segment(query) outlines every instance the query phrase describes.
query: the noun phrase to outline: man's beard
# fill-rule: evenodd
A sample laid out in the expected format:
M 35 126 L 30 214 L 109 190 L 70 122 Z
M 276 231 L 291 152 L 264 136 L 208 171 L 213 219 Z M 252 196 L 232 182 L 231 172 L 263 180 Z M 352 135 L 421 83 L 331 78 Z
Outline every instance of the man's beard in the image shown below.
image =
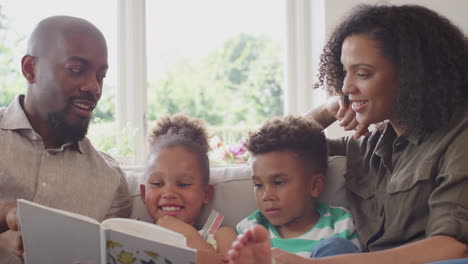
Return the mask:
M 66 114 L 68 109 L 61 110 L 63 111 L 53 112 L 48 114 L 48 122 L 50 126 L 53 130 L 56 137 L 61 141 L 65 143 L 70 142 L 75 143 L 82 140 L 86 136 L 89 126 L 90 118 L 88 118 L 81 123 L 77 125 L 73 126 L 67 123 L 65 114 Z

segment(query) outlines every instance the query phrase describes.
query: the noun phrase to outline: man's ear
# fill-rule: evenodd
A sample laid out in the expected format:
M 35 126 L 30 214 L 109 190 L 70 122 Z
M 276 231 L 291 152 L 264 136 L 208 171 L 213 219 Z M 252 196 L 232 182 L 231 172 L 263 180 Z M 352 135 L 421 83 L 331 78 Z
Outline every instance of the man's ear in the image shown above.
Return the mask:
M 140 195 L 143 201 L 143 203 L 145 203 L 146 187 L 146 185 L 142 183 L 140 185 Z
M 204 206 L 205 205 L 211 202 L 214 196 L 214 185 L 212 184 L 208 184 L 205 189 L 205 193 L 203 201 Z
M 324 189 L 325 187 L 325 177 L 323 173 L 315 173 L 312 175 L 311 182 L 310 195 L 315 198 L 318 198 Z
M 35 82 L 35 73 L 36 61 L 34 56 L 28 55 L 24 55 L 21 61 L 22 68 L 22 72 L 24 76 L 27 80 L 29 84 L 31 84 Z

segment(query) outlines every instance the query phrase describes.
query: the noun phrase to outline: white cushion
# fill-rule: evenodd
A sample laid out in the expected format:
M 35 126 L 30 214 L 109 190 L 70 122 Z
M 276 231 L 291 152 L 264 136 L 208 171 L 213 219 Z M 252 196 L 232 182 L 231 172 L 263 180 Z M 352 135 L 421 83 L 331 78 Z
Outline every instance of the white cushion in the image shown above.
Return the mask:
M 202 226 L 213 207 L 215 209 L 225 216 L 223 225 L 233 227 L 243 218 L 255 211 L 257 208 L 253 191 L 253 185 L 251 179 L 252 174 L 250 165 L 228 165 L 226 166 L 216 166 L 210 168 L 211 178 L 210 182 L 215 185 L 215 192 L 213 201 L 207 206 L 203 208 L 198 226 Z M 347 207 L 347 200 L 345 195 L 344 186 L 345 158 L 336 156 L 329 158 L 326 180 L 326 187 L 321 196 L 322 201 L 332 204 Z M 133 210 L 130 218 L 151 222 L 152 221 L 140 196 L 139 184 L 143 182 L 143 168 L 124 168 L 127 178 L 133 202 Z

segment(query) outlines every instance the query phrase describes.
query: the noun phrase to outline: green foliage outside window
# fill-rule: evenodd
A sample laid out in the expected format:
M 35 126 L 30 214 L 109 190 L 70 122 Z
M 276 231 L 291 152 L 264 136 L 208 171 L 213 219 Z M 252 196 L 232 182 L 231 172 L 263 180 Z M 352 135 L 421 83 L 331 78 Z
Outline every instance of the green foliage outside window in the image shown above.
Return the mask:
M 204 119 L 212 126 L 242 126 L 247 127 L 256 126 L 263 123 L 266 119 L 283 113 L 283 69 L 282 54 L 280 44 L 264 36 L 256 37 L 245 34 L 239 34 L 226 42 L 223 46 L 213 51 L 199 62 L 183 60 L 169 68 L 155 83 L 150 83 L 148 95 L 149 112 L 149 120 L 155 120 L 162 114 L 184 113 Z
M 15 35 L 9 28 L 8 20 L 6 16 L 2 11 L 2 7 L 0 4 L 0 107 L 7 107 L 17 93 L 24 93 L 26 83 L 21 76 L 20 69 L 20 65 L 15 65 L 15 56 L 13 48 L 17 46 L 26 37 L 23 35 Z

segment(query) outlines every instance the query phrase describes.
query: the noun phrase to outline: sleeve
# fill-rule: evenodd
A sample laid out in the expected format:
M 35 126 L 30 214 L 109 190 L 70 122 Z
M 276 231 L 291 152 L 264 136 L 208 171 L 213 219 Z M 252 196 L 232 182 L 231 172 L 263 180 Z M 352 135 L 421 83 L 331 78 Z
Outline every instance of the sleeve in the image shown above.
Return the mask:
M 347 144 L 348 138 L 346 137 L 343 137 L 339 138 L 327 138 L 327 142 L 328 154 L 330 156 L 346 156 L 347 152 Z
M 111 205 L 105 217 L 105 219 L 118 217 L 127 218 L 130 216 L 132 209 L 132 203 L 130 195 L 129 190 L 128 184 L 126 180 L 125 175 L 119 167 L 118 170 L 120 177 L 120 184 L 116 191 Z
M 255 211 L 255 212 L 241 220 L 236 226 L 236 232 L 239 234 L 246 232 L 244 231 L 252 227 L 256 224 L 263 224 L 261 220 L 262 218 L 262 216 L 259 210 Z
M 451 140 L 443 157 L 439 162 L 439 173 L 435 179 L 436 188 L 429 197 L 428 205 L 430 210 L 429 221 L 426 228 L 426 232 L 427 236 L 442 235 L 447 235 L 455 238 L 465 243 L 468 243 L 468 148 L 466 147 L 468 142 L 468 128 L 466 125 L 463 130 L 452 140 Z
M 349 217 L 347 220 L 346 219 L 348 228 L 349 231 L 347 235 L 347 239 L 353 243 L 355 245 L 356 245 L 360 252 L 363 248 L 361 243 L 359 239 L 358 233 L 354 223 L 354 219 L 351 213 L 350 212 L 348 213 Z

